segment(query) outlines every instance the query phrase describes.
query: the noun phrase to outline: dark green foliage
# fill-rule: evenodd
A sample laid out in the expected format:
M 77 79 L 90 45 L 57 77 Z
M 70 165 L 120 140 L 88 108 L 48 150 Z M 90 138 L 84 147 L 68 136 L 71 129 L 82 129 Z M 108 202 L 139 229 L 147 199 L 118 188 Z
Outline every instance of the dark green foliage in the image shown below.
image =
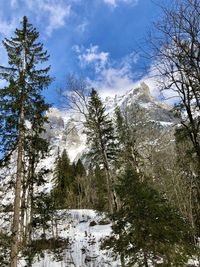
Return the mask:
M 47 152 L 48 144 L 41 136 L 44 131 L 44 124 L 48 121 L 45 114 L 49 107 L 46 103 L 42 94 L 42 90 L 48 86 L 52 80 L 48 74 L 50 67 L 46 66 L 41 68 L 42 64 L 46 62 L 49 57 L 42 44 L 38 42 L 39 33 L 36 30 L 28 21 L 27 17 L 23 17 L 22 29 L 16 29 L 15 36 L 10 39 L 5 38 L 3 45 L 6 50 L 8 58 L 8 67 L 0 66 L 0 78 L 6 82 L 6 86 L 0 90 L 0 149 L 3 155 L 0 163 L 8 164 L 8 160 L 15 150 L 17 157 L 16 165 L 15 188 L 14 212 L 12 228 L 11 257 L 11 265 L 16 266 L 19 249 L 23 249 L 23 246 L 18 248 L 18 241 L 23 239 L 23 243 L 31 242 L 31 230 L 28 237 L 27 225 L 24 225 L 24 221 L 25 212 L 27 211 L 28 220 L 32 221 L 31 217 L 33 204 L 34 184 L 41 183 L 42 170 L 38 176 L 35 170 L 39 162 Z M 29 211 L 25 209 L 30 206 Z M 19 228 L 19 221 L 22 226 Z
M 115 134 L 112 121 L 109 119 L 108 115 L 97 92 L 93 89 L 92 89 L 88 103 L 88 112 L 86 116 L 85 128 L 86 128 L 87 139 L 89 146 L 89 156 L 92 164 L 94 165 L 98 164 L 104 168 L 106 176 L 106 182 L 108 197 L 109 206 L 109 210 L 112 214 L 113 209 L 118 206 L 116 195 L 114 189 L 114 182 L 113 178 L 111 174 L 111 170 L 116 163 L 118 154 L 118 143 Z
M 46 238 L 46 229 L 47 231 L 50 227 L 49 222 L 51 221 L 54 211 L 54 204 L 52 196 L 50 194 L 41 192 L 34 197 L 34 217 L 32 221 L 32 224 L 33 228 L 38 229 L 41 227 L 42 227 L 43 232 L 42 236 L 44 237 L 42 238 Z
M 79 198 L 83 199 L 85 196 L 84 184 L 85 184 L 87 178 L 86 173 L 85 167 L 84 166 L 81 160 L 79 159 L 75 165 L 74 163 L 74 182 L 72 186 L 73 186 L 73 191 L 75 198 Z M 79 207 L 78 203 L 77 206 L 78 207 Z
M 113 125 L 111 121 L 106 113 L 105 106 L 103 106 L 102 102 L 96 90 L 92 89 L 90 96 L 90 99 L 88 105 L 88 112 L 85 125 L 88 142 L 90 145 L 90 154 L 92 162 L 93 162 L 105 165 L 109 162 L 110 164 L 117 159 L 117 140 L 114 131 Z
M 5 267 L 9 266 L 9 258 L 10 244 L 11 240 L 10 236 L 9 236 L 6 234 L 2 232 L 0 232 L 0 265 L 1 267 Z
M 39 34 L 33 26 L 29 24 L 26 17 L 23 17 L 22 29 L 16 29 L 15 36 L 10 39 L 5 38 L 3 45 L 7 51 L 9 67 L 0 66 L 0 78 L 7 82 L 6 86 L 0 90 L 0 148 L 5 157 L 10 155 L 12 151 L 16 148 L 18 140 L 18 133 L 19 127 L 23 127 L 25 132 L 25 125 L 19 125 L 19 117 L 23 106 L 24 114 L 24 120 L 28 120 L 33 126 L 37 125 L 37 132 L 40 133 L 43 131 L 43 125 L 47 120 L 43 113 L 50 107 L 45 102 L 41 92 L 44 88 L 48 86 L 51 81 L 51 77 L 47 74 L 50 68 L 48 67 L 41 69 L 37 66 L 47 61 L 49 57 L 46 51 L 43 50 L 43 45 L 37 41 Z M 35 131 L 35 127 L 31 128 Z
M 108 195 L 106 189 L 106 178 L 105 171 L 100 169 L 98 165 L 97 165 L 94 171 L 94 183 L 95 187 L 94 189 L 96 192 L 97 200 L 95 204 L 94 208 L 99 211 L 107 211 L 108 209 Z
M 137 173 L 133 173 L 132 170 L 127 170 L 124 175 L 120 178 L 120 183 L 117 187 L 117 191 L 120 197 L 122 204 L 118 212 L 114 213 L 111 217 L 113 224 L 112 228 L 113 234 L 108 239 L 104 241 L 103 248 L 112 248 L 114 254 L 118 254 L 124 257 L 127 264 L 124 266 L 131 266 L 135 263 L 139 264 L 139 266 L 151 266 L 147 264 L 153 263 L 156 266 L 184 266 L 186 263 L 192 247 L 190 227 L 188 223 L 167 203 L 166 199 L 153 189 L 146 182 L 141 183 Z M 155 262 L 162 259 L 163 263 L 159 265 Z
M 71 164 L 66 151 L 64 149 L 61 156 L 58 154 L 55 165 L 54 174 L 54 188 L 53 192 L 55 200 L 56 206 L 58 208 L 66 208 L 67 202 L 67 196 L 74 179 L 74 171 Z
M 84 166 L 81 160 L 82 159 L 78 159 L 77 163 L 75 165 L 75 171 L 74 175 L 77 176 L 77 175 L 84 176 L 86 175 L 86 171 Z

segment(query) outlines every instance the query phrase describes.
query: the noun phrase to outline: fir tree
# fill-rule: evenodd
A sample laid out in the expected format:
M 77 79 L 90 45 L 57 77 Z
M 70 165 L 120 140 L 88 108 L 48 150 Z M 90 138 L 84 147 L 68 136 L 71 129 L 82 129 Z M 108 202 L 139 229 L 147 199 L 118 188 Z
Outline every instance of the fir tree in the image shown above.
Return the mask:
M 76 175 L 85 176 L 86 175 L 86 171 L 84 166 L 81 160 L 82 159 L 78 159 L 78 160 L 75 166 L 75 177 Z
M 81 160 L 82 159 L 78 159 L 78 160 L 74 167 L 74 176 L 73 191 L 77 201 L 76 200 L 77 204 L 76 203 L 77 208 L 83 208 L 83 206 L 82 206 L 85 199 L 86 194 L 85 190 L 86 188 L 84 187 L 88 184 L 87 181 L 86 171 L 84 166 Z
M 104 211 L 108 210 L 109 207 L 107 206 L 108 200 L 108 194 L 106 194 L 106 180 L 105 173 L 98 165 L 95 167 L 94 174 L 94 179 L 95 185 L 94 189 L 97 197 L 96 202 L 94 207 L 99 211 Z
M 161 196 L 157 191 L 153 189 L 145 182 L 141 182 L 137 173 L 128 168 L 119 180 L 120 182 L 117 189 L 122 204 L 119 210 L 111 216 L 113 224 L 112 228 L 113 232 L 111 236 L 104 241 L 103 247 L 112 249 L 115 255 L 121 255 L 122 266 L 132 266 L 136 264 L 147 267 L 152 265 L 156 266 L 182 266 L 187 263 L 188 257 L 192 255 L 193 247 L 191 236 L 190 227 L 186 220 L 181 217 L 176 210 L 169 205 L 164 197 Z M 158 260 L 164 263 L 157 265 Z
M 114 188 L 113 179 L 111 175 L 111 170 L 112 164 L 116 161 L 117 157 L 117 144 L 113 126 L 112 122 L 109 118 L 108 115 L 96 90 L 92 89 L 90 96 L 90 99 L 88 105 L 88 113 L 86 117 L 86 121 L 85 125 L 88 142 L 90 145 L 90 157 L 93 162 L 97 163 L 101 166 L 103 166 L 106 172 L 107 182 L 107 190 L 109 197 L 109 209 L 112 213 L 114 206 L 117 206 L 117 202 L 115 193 Z
M 74 175 L 72 167 L 70 164 L 70 162 L 69 158 L 65 149 L 64 149 L 61 156 L 60 156 L 58 152 L 58 156 L 56 160 L 54 172 L 54 194 L 56 205 L 58 208 L 62 208 L 66 207 L 67 203 L 67 197 L 71 186 L 72 186 Z
M 90 152 L 91 158 L 100 164 L 104 165 L 105 169 L 109 169 L 112 163 L 116 160 L 117 156 L 117 148 L 116 139 L 112 122 L 108 115 L 106 112 L 105 106 L 103 106 L 102 102 L 96 90 L 92 89 L 90 96 L 90 99 L 88 105 L 88 112 L 85 125 L 88 142 L 90 143 L 90 147 L 91 151 Z
M 123 167 L 121 166 L 127 163 L 132 166 L 132 168 L 138 172 L 139 172 L 139 161 L 141 160 L 141 156 L 136 148 L 136 133 L 135 135 L 136 129 L 136 125 L 132 125 L 134 124 L 129 121 L 129 116 L 134 117 L 135 114 L 128 109 L 128 107 L 126 107 L 126 112 L 125 116 L 121 111 L 119 107 L 115 107 L 115 121 L 117 136 L 119 143 L 119 157 L 118 159 L 119 163 L 119 167 Z
M 9 84 L 0 90 L 0 103 L 1 125 L 0 130 L 1 140 L 1 148 L 5 155 L 4 159 L 7 160 L 13 151 L 17 152 L 16 174 L 15 191 L 14 210 L 12 229 L 11 261 L 11 267 L 17 267 L 17 265 L 19 234 L 20 212 L 21 201 L 20 198 L 22 190 L 22 182 L 24 178 L 24 162 L 25 148 L 27 128 L 26 129 L 25 121 L 35 122 L 39 114 L 43 115 L 43 113 L 48 107 L 45 103 L 41 93 L 42 90 L 50 84 L 51 80 L 48 74 L 50 67 L 46 67 L 42 69 L 38 68 L 41 64 L 48 60 L 49 57 L 46 51 L 43 50 L 43 45 L 37 42 L 39 34 L 33 26 L 28 23 L 27 17 L 23 17 L 22 29 L 16 29 L 15 34 L 10 40 L 6 38 L 3 42 L 3 44 L 7 52 L 9 66 L 7 67 L 0 66 L 0 78 L 5 80 Z M 42 128 L 45 119 L 40 116 L 39 126 Z

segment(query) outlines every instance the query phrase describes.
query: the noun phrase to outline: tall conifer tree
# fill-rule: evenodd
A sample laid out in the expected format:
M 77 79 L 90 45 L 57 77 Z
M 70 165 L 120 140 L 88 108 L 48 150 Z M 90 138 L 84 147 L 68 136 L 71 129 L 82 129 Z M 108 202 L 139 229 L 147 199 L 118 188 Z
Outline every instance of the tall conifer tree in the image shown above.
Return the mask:
M 68 194 L 73 182 L 74 177 L 72 176 L 74 175 L 73 171 L 72 166 L 70 163 L 70 162 L 69 158 L 65 149 L 64 149 L 61 156 L 60 156 L 58 152 L 58 155 L 56 159 L 54 173 L 54 195 L 56 204 L 58 208 L 66 208 Z
M 112 213 L 114 206 L 117 206 L 117 202 L 113 183 L 113 179 L 111 175 L 111 167 L 113 163 L 117 157 L 117 146 L 116 139 L 112 122 L 109 118 L 108 115 L 96 90 L 92 89 L 90 96 L 90 99 L 88 105 L 88 114 L 86 117 L 86 123 L 85 123 L 87 138 L 90 145 L 90 155 L 93 161 L 98 164 L 103 166 L 106 172 L 107 182 L 107 189 L 109 197 L 109 209 Z
M 28 18 L 24 16 L 21 29 L 16 29 L 15 36 L 10 39 L 6 39 L 2 42 L 8 54 L 8 67 L 0 66 L 0 78 L 5 80 L 7 84 L 0 92 L 0 103 L 1 125 L 0 129 L 1 139 L 1 148 L 3 151 L 6 159 L 15 150 L 17 154 L 16 173 L 15 190 L 14 211 L 12 228 L 11 263 L 11 267 L 16 267 L 17 265 L 19 238 L 20 230 L 19 232 L 21 201 L 22 183 L 24 176 L 24 161 L 26 137 L 27 130 L 25 123 L 27 121 L 33 122 L 39 114 L 41 114 L 48 108 L 40 92 L 51 83 L 51 79 L 48 73 L 50 67 L 46 67 L 40 70 L 39 65 L 47 61 L 49 57 L 46 51 L 43 50 L 43 45 L 37 42 L 39 34 L 33 26 L 28 23 Z M 44 120 L 41 116 L 38 122 L 41 128 L 40 131 L 41 133 Z
M 135 172 L 128 166 L 123 174 L 119 178 L 119 183 L 117 186 L 117 191 L 122 203 L 118 211 L 111 215 L 113 233 L 107 238 L 105 240 L 102 247 L 113 250 L 114 255 L 121 255 L 121 263 L 123 267 L 128 266 L 143 266 L 147 267 L 152 266 L 186 266 L 188 259 L 194 252 L 194 248 L 191 236 L 191 229 L 189 223 L 179 215 L 179 213 L 169 204 L 165 198 L 145 182 L 141 182 L 140 179 L 139 174 Z M 157 263 L 159 258 L 163 263 Z

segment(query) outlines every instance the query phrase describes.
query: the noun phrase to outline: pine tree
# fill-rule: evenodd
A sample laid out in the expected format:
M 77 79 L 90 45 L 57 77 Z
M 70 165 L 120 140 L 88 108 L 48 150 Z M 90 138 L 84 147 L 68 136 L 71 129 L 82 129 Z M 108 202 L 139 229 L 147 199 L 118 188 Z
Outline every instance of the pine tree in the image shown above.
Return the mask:
M 108 115 L 96 90 L 92 89 L 89 100 L 88 105 L 88 113 L 86 117 L 86 122 L 85 124 L 88 143 L 90 144 L 90 157 L 92 161 L 99 164 L 99 165 L 104 167 L 106 173 L 107 181 L 107 190 L 109 197 L 109 209 L 112 213 L 114 205 L 117 206 L 116 194 L 115 193 L 113 179 L 111 175 L 111 170 L 112 164 L 116 161 L 117 157 L 117 144 L 113 126 L 112 122 L 109 118 Z
M 5 38 L 3 44 L 7 52 L 9 67 L 0 66 L 0 78 L 5 80 L 9 84 L 0 90 L 0 103 L 1 125 L 0 130 L 1 140 L 1 149 L 5 155 L 4 160 L 8 159 L 15 150 L 17 154 L 15 191 L 14 210 L 12 229 L 11 261 L 11 267 L 16 267 L 17 263 L 19 239 L 20 210 L 21 202 L 22 182 L 24 179 L 24 165 L 26 136 L 27 130 L 25 123 L 25 121 L 36 121 L 38 114 L 42 114 L 48 107 L 45 103 L 41 91 L 51 83 L 51 79 L 48 74 L 50 67 L 46 67 L 40 70 L 39 65 L 47 61 L 49 57 L 46 51 L 43 50 L 43 45 L 37 42 L 39 34 L 33 26 L 28 23 L 27 17 L 23 17 L 22 29 L 16 29 L 15 36 L 10 39 Z M 40 127 L 42 128 L 44 121 L 41 119 L 39 123 Z
M 112 215 L 111 218 L 113 223 L 112 228 L 113 231 L 111 236 L 104 241 L 103 248 L 111 248 L 115 255 L 121 255 L 123 266 L 132 266 L 136 264 L 147 267 L 152 266 L 184 266 L 194 251 L 191 239 L 191 229 L 189 223 L 179 215 L 175 209 L 169 205 L 165 198 L 152 188 L 145 182 L 141 182 L 139 175 L 131 169 L 129 167 L 119 179 L 119 183 L 117 189 L 122 204 L 119 210 Z M 160 260 L 164 263 L 157 265 L 157 260 Z

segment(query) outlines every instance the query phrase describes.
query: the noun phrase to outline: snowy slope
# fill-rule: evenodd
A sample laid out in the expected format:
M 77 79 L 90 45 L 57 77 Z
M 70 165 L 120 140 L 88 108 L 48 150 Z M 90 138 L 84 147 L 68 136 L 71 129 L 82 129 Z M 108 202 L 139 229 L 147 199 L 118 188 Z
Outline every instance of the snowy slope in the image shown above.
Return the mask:
M 115 267 L 119 266 L 119 262 L 112 259 L 108 252 L 100 250 L 100 240 L 106 236 L 110 235 L 111 228 L 109 223 L 104 220 L 105 225 L 101 225 L 103 217 L 97 215 L 95 211 L 86 209 L 84 210 L 78 210 L 60 211 L 60 215 L 64 218 L 59 224 L 58 229 L 59 237 L 68 238 L 70 245 L 62 251 L 62 260 L 56 261 L 52 252 L 47 252 L 44 254 L 44 258 L 38 259 L 36 258 L 34 262 L 33 267 L 58 267 L 62 266 L 69 267 L 106 267 L 111 266 Z M 20 266 L 25 266 L 24 260 L 20 260 Z

